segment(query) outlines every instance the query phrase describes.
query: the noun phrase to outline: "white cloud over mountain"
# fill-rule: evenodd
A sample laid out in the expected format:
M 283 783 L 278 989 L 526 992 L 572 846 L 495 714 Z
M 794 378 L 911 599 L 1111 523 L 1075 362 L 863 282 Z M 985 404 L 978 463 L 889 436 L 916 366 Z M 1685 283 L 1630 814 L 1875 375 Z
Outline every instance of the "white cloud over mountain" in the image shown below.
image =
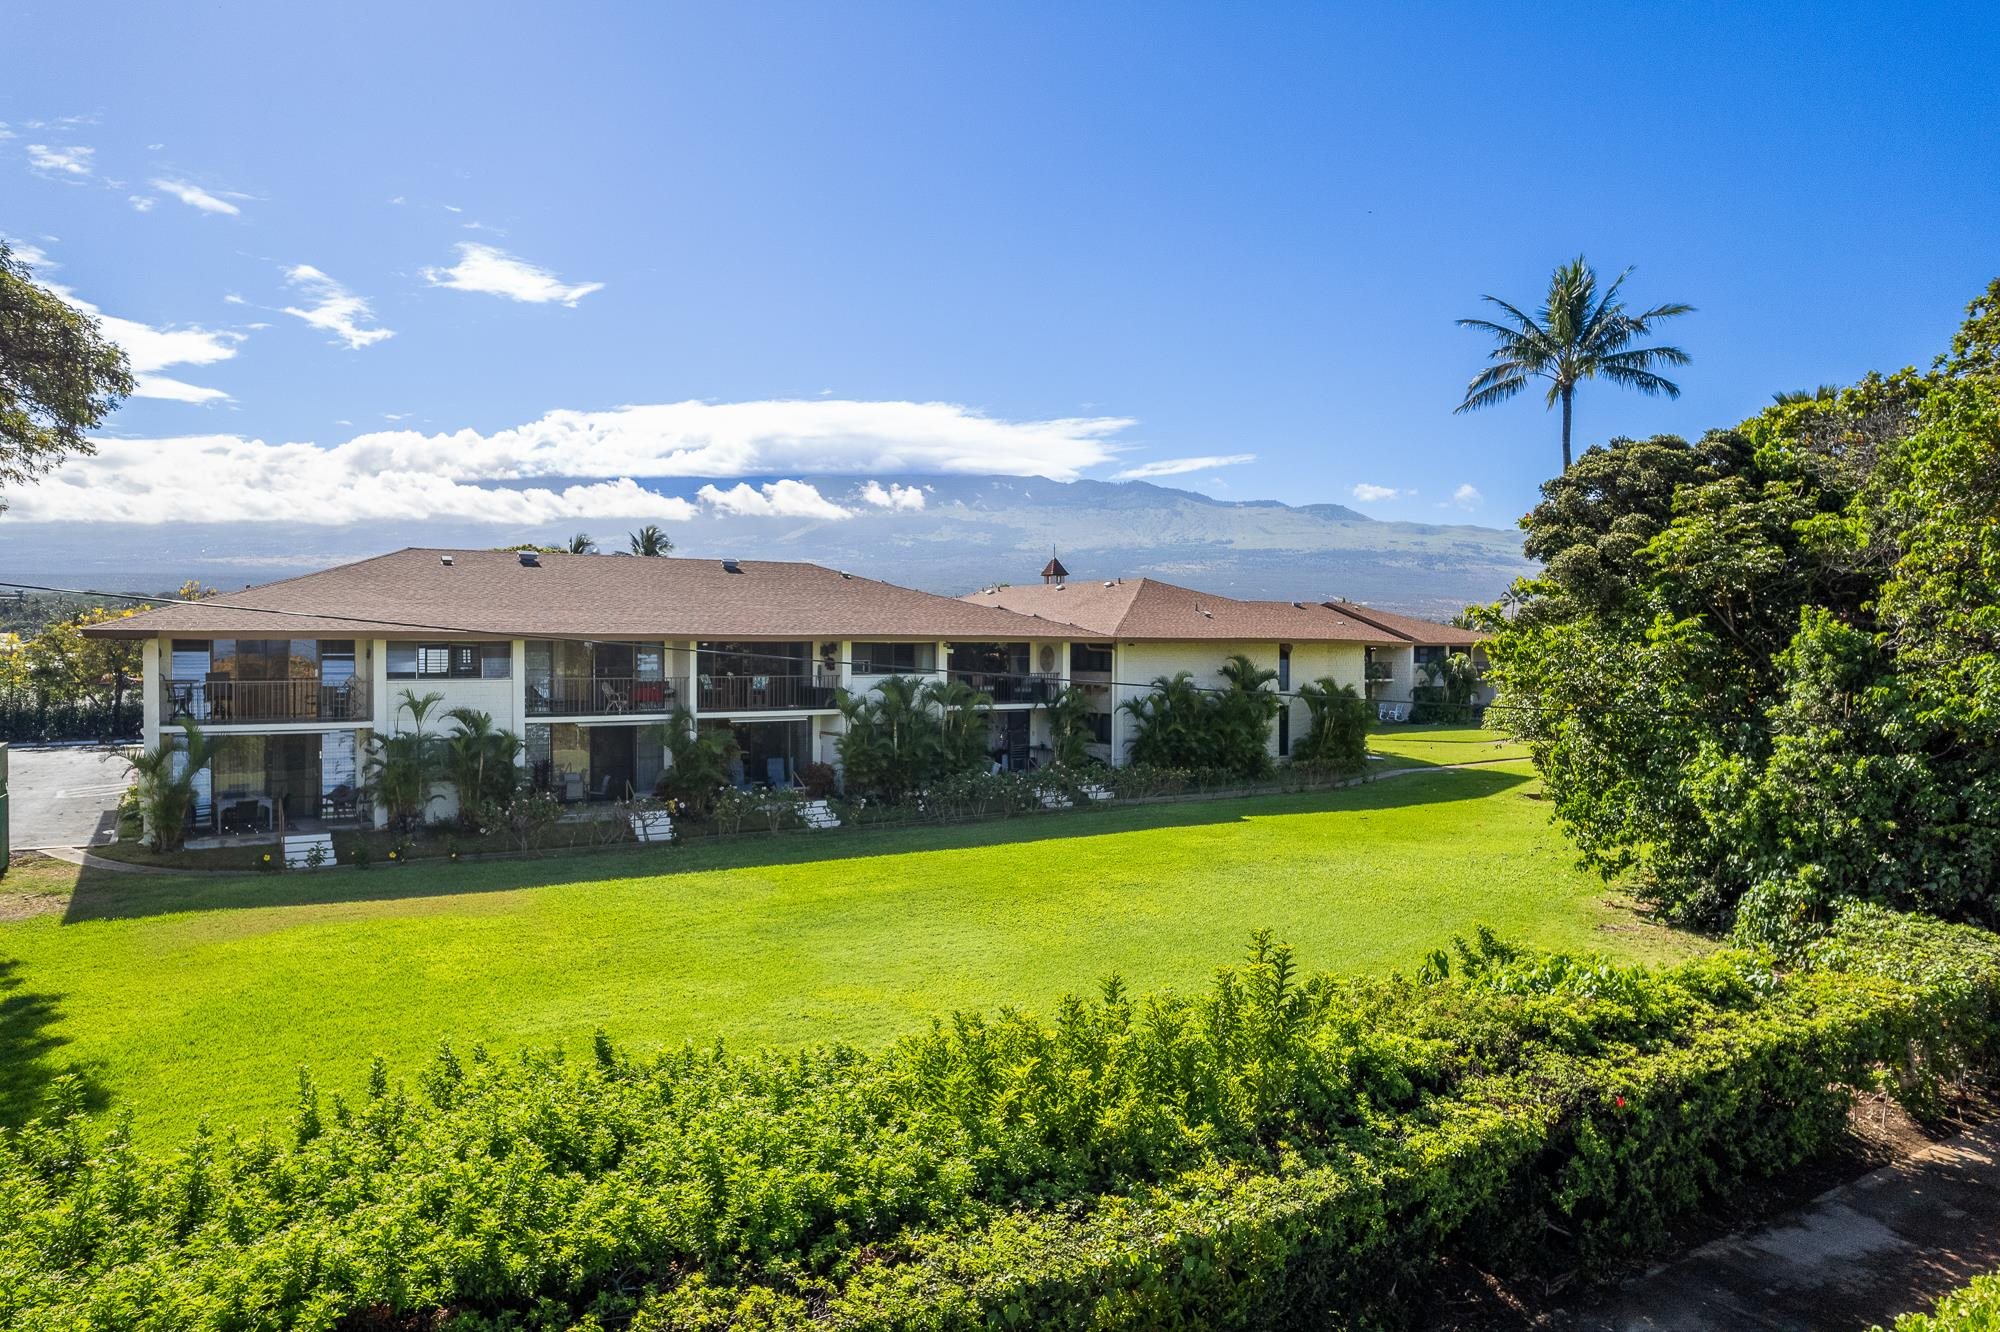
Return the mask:
M 1116 473 L 1114 480 L 1139 480 L 1180 475 L 1256 461 L 1256 454 L 1243 453 L 1228 455 L 1211 455 L 1162 460 L 1135 466 Z
M 799 480 L 703 487 L 695 501 L 655 493 L 635 477 L 752 478 L 786 474 L 997 473 L 1070 479 L 1113 456 L 1110 438 L 1132 423 L 1119 417 L 1008 421 L 943 402 L 777 400 L 734 403 L 682 402 L 591 412 L 557 411 L 522 426 L 485 435 L 468 429 L 444 435 L 402 430 L 368 432 L 334 445 L 270 442 L 224 434 L 145 440 L 99 439 L 97 456 L 73 458 L 51 478 L 13 494 L 10 521 L 163 523 L 193 518 L 335 526 L 366 520 L 441 517 L 519 524 L 581 517 L 683 519 L 704 513 L 836 520 L 857 512 Z M 234 334 L 133 327 L 154 339 L 152 360 L 171 353 L 187 364 L 234 355 Z M 859 491 L 860 502 L 878 509 L 920 510 L 923 496 L 914 487 L 869 481 Z

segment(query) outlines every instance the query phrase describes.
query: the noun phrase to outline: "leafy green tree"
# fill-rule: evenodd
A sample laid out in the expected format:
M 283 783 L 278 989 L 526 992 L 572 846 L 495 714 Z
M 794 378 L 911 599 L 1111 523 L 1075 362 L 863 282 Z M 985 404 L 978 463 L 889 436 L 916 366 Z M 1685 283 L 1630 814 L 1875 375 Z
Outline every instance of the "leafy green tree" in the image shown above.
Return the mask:
M 576 554 L 586 554 L 595 553 L 597 549 L 597 543 L 586 533 L 578 533 L 573 535 L 568 544 L 567 553 Z
M 178 850 L 185 844 L 189 820 L 196 803 L 196 777 L 212 763 L 221 742 L 204 734 L 193 720 L 183 720 L 181 736 L 163 735 L 153 747 L 125 758 L 134 781 L 144 840 L 152 850 L 163 853 Z
M 459 823 L 470 832 L 499 825 L 501 812 L 520 785 L 521 776 L 517 761 L 525 747 L 522 738 L 511 731 L 495 727 L 490 713 L 461 706 L 448 711 L 445 716 L 457 724 L 457 730 L 442 740 L 441 764 L 444 776 L 456 788 Z
M 1242 653 L 1230 657 L 1219 670 L 1226 683 L 1220 690 L 1197 687 L 1188 671 L 1153 679 L 1149 692 L 1120 705 L 1135 721 L 1128 754 L 1133 763 L 1169 767 L 1226 769 L 1243 777 L 1257 776 L 1269 770 L 1270 727 L 1283 701 L 1267 687 L 1276 677 L 1276 671 L 1257 667 Z
M 2000 459 L 2000 359 L 1993 354 L 1997 282 L 1932 371 L 1874 375 L 1834 394 L 1791 397 L 1692 446 L 1676 440 L 1615 441 L 1543 488 L 1543 502 L 1524 520 L 1530 555 L 1545 562 L 1543 575 L 1522 585 L 1513 617 L 1489 613 L 1491 655 L 1511 725 L 1529 741 L 1557 814 L 1588 862 L 1611 874 L 1634 870 L 1641 891 L 1681 920 L 1786 943 L 1817 927 L 1843 898 L 1863 897 L 1990 922 L 2000 919 Z
M 958 680 L 938 681 L 910 675 L 885 677 L 865 696 L 843 692 L 837 701 L 846 723 L 839 745 L 847 790 L 893 801 L 903 800 L 940 779 L 983 768 L 989 760 L 991 697 Z
M 1628 268 L 1600 293 L 1596 272 L 1580 257 L 1555 269 L 1542 308 L 1532 316 L 1496 296 L 1481 298 L 1501 311 L 1501 319 L 1464 318 L 1458 325 L 1489 334 L 1495 343 L 1487 367 L 1471 380 L 1455 413 L 1472 411 L 1510 399 L 1536 379 L 1547 380 L 1546 407 L 1562 407 L 1561 441 L 1564 471 L 1570 466 L 1574 394 L 1582 381 L 1598 378 L 1651 395 L 1679 396 L 1679 386 L 1658 373 L 1658 367 L 1688 365 L 1690 356 L 1675 346 L 1634 347 L 1636 339 L 1652 336 L 1654 323 L 1694 311 L 1690 304 L 1670 303 L 1632 314 L 1619 298 L 1620 287 L 1632 270 Z
M 675 547 L 662 528 L 655 524 L 649 524 L 628 535 L 630 552 L 635 555 L 651 557 L 667 556 Z
M 0 487 L 26 484 L 60 465 L 68 455 L 95 453 L 86 432 L 98 426 L 134 388 L 126 353 L 102 334 L 96 321 L 32 280 L 31 270 L 0 240 Z
M 431 805 L 441 798 L 435 787 L 447 777 L 443 738 L 427 728 L 430 715 L 443 701 L 443 695 L 433 691 L 420 696 L 405 688 L 398 698 L 397 718 L 407 711 L 411 719 L 409 727 L 386 735 L 376 734 L 371 740 L 366 765 L 368 785 L 396 827 L 407 830 L 422 824 Z
M 1341 684 L 1328 676 L 1300 686 L 1298 694 L 1309 710 L 1309 724 L 1293 745 L 1293 761 L 1297 764 L 1357 772 L 1365 766 L 1370 709 L 1366 700 L 1350 685 Z

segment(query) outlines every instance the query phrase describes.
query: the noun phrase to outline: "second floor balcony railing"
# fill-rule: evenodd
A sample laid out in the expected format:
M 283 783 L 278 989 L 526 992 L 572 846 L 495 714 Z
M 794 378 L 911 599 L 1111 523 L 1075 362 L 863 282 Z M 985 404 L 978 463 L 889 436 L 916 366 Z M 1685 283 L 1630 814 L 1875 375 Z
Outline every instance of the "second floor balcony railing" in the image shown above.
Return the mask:
M 975 670 L 951 670 L 948 677 L 990 696 L 995 704 L 1047 702 L 1060 688 L 1060 676 L 1053 674 Z
M 676 681 L 654 677 L 559 676 L 531 678 L 526 682 L 526 710 L 529 716 L 596 716 L 630 714 L 665 714 L 681 702 Z
M 791 710 L 828 710 L 835 706 L 836 684 L 829 678 L 814 676 L 749 674 L 729 676 L 704 674 L 699 676 L 696 690 L 699 711 L 706 713 Z
M 315 677 L 276 680 L 244 680 L 164 681 L 163 713 L 170 723 L 184 719 L 214 723 L 297 722 L 364 722 L 371 717 L 368 684 L 358 677 L 332 683 Z

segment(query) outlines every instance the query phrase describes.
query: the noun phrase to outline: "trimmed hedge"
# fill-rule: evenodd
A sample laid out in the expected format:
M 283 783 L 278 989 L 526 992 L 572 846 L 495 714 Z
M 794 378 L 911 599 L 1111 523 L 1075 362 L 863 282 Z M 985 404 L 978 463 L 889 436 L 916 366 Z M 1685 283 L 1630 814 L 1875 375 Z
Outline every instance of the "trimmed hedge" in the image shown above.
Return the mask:
M 1586 1270 L 1660 1244 L 1674 1218 L 1742 1181 L 1802 1162 L 1838 1134 L 1852 1088 L 1885 1085 L 1921 1109 L 1943 1080 L 1990 1067 L 2000 1044 L 2000 940 L 1975 930 L 1855 909 L 1808 963 L 1785 969 L 1733 952 L 1658 971 L 1512 950 L 1487 936 L 1432 957 L 1418 977 L 1308 979 L 1267 939 L 1199 996 L 1133 998 L 1112 981 L 1095 1000 L 1068 999 L 1047 1022 L 1021 1014 L 957 1015 L 876 1055 L 843 1047 L 743 1056 L 692 1048 L 634 1061 L 600 1040 L 588 1060 L 541 1053 L 503 1062 L 444 1050 L 409 1090 L 378 1066 L 359 1105 L 321 1095 L 304 1076 L 291 1125 L 247 1140 L 201 1134 L 170 1156 L 142 1156 L 122 1126 L 100 1133 L 72 1108 L 8 1136 L 0 1151 L 0 1326 L 31 1329 L 549 1328 L 630 1323 L 635 1329 L 1328 1326 L 1394 1322 L 1441 1253 L 1507 1272 Z
M 1931 1314 L 1915 1313 L 1905 1314 L 1897 1319 L 1891 1332 L 2000 1332 L 2000 1273 L 1976 1277 L 1964 1287 L 1945 1296 Z M 1885 1332 L 1878 1324 L 1871 1332 Z

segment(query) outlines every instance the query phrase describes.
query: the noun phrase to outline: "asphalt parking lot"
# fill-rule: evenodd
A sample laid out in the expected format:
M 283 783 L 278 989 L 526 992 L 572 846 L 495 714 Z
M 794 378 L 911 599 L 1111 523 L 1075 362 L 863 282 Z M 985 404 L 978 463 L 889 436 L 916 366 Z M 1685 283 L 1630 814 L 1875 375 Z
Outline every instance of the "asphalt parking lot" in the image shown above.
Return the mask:
M 114 841 L 116 804 L 129 781 L 118 748 L 99 746 L 21 747 L 9 747 L 10 845 L 17 850 L 95 845 Z

